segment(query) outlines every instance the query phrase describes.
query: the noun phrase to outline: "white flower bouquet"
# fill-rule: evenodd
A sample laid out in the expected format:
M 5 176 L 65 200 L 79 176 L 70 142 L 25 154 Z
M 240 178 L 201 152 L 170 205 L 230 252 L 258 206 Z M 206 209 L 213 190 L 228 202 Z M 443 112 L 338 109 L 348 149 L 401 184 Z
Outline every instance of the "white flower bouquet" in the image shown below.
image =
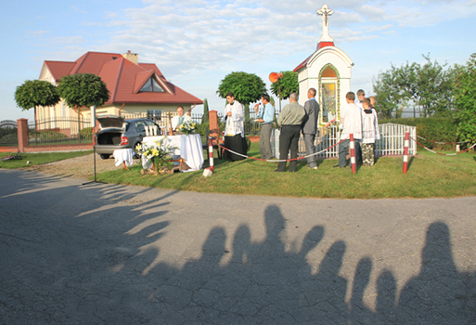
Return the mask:
M 153 144 L 149 145 L 143 142 L 138 144 L 135 149 L 142 157 L 151 162 L 156 172 L 158 173 L 159 169 L 164 166 L 167 166 L 171 159 L 170 157 L 173 153 L 176 148 L 169 145 L 166 136 L 164 136 L 159 140 L 155 140 Z
M 181 132 L 185 133 L 187 136 L 189 133 L 193 133 L 197 128 L 197 124 L 194 122 L 190 122 L 188 121 L 183 123 L 178 127 L 178 131 Z

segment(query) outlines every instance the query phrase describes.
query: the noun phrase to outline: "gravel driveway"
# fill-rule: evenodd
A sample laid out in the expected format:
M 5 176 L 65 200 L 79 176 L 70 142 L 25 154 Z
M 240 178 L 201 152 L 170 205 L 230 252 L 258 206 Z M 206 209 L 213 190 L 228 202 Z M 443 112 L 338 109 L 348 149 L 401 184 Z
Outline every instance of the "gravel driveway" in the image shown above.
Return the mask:
M 94 170 L 94 158 L 92 153 L 84 156 L 62 160 L 41 165 L 24 168 L 24 170 L 33 171 L 38 171 L 45 174 L 54 175 L 65 177 L 81 178 L 86 179 L 93 176 Z M 117 169 L 122 167 L 116 167 L 114 158 L 103 160 L 97 154 L 96 161 L 96 174 Z M 138 164 L 139 160 L 134 159 L 134 164 Z

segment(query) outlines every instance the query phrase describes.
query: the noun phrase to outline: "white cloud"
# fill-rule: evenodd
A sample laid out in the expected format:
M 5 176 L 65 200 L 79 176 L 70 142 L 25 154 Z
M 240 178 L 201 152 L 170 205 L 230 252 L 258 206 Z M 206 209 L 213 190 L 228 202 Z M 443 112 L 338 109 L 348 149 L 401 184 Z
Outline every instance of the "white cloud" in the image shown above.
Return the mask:
M 37 30 L 35 31 L 29 31 L 29 34 L 34 37 L 42 37 L 49 33 L 51 33 L 51 31 L 47 30 Z
M 282 1 L 270 0 L 239 0 L 235 1 L 203 0 L 178 1 L 160 0 L 145 0 L 139 3 L 133 1 L 130 8 L 114 12 L 108 7 L 102 14 L 103 21 L 91 16 L 79 23 L 83 29 L 96 28 L 100 37 L 78 32 L 67 37 L 54 31 L 36 31 L 43 59 L 75 60 L 87 51 L 124 52 L 128 50 L 139 54 L 139 61 L 156 63 L 168 78 L 201 98 L 213 96 L 220 80 L 231 71 L 243 71 L 258 74 L 267 83 L 267 74 L 271 71 L 292 70 L 315 50 L 315 46 L 321 35 L 321 17 L 315 13 L 322 4 L 311 0 Z M 327 4 L 335 13 L 329 18 L 330 34 L 335 40 L 337 46 L 345 50 L 357 42 L 382 38 L 387 39 L 401 35 L 402 27 L 428 26 L 476 14 L 476 0 L 432 1 L 358 0 L 328 0 Z M 87 6 L 77 5 L 81 9 L 90 10 Z

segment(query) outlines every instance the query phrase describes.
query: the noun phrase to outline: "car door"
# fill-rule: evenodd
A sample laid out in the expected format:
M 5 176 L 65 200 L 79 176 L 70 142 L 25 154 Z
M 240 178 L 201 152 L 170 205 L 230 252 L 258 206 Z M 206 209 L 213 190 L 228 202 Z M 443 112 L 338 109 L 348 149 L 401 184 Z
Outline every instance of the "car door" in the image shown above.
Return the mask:
M 138 143 L 142 141 L 145 135 L 145 122 L 141 120 L 138 121 L 134 121 L 133 124 L 135 132 L 131 133 L 129 137 L 129 140 L 131 144 L 132 144 L 134 148 Z

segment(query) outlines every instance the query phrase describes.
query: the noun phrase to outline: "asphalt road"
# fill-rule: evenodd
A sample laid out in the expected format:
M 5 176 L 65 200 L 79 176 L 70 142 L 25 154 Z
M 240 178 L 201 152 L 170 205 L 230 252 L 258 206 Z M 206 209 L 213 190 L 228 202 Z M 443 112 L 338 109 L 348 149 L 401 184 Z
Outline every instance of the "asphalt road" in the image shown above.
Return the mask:
M 48 176 L 34 172 L 0 169 L 0 324 L 476 324 L 476 197 L 448 199 L 351 200 L 307 199 L 192 193 L 127 186 L 96 184 L 82 185 L 83 180 Z

